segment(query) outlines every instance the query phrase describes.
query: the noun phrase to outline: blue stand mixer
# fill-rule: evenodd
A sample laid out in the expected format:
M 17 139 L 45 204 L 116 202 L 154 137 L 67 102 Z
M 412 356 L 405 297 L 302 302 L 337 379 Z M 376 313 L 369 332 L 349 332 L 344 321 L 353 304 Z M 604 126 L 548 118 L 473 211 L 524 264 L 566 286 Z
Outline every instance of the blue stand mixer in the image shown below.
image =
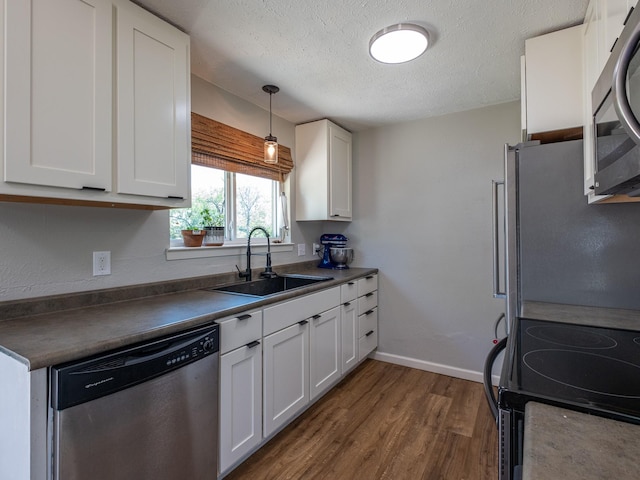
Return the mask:
M 344 235 L 338 234 L 323 234 L 320 238 L 320 243 L 324 246 L 322 260 L 318 266 L 319 268 L 334 269 L 345 269 L 350 268 L 344 262 L 339 264 L 332 261 L 331 254 L 331 248 L 345 248 L 348 240 Z

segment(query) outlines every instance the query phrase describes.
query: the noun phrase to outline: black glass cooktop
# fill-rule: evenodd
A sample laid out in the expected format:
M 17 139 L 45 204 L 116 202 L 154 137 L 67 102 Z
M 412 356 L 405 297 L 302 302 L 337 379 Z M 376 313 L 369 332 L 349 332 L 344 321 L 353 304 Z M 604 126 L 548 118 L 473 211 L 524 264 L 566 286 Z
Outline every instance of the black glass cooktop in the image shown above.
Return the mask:
M 510 403 L 512 408 L 522 408 L 527 400 L 535 399 L 582 410 L 606 415 L 640 423 L 640 332 L 553 322 L 521 318 L 510 342 L 511 357 L 507 359 L 507 379 L 501 382 L 499 397 L 501 403 Z

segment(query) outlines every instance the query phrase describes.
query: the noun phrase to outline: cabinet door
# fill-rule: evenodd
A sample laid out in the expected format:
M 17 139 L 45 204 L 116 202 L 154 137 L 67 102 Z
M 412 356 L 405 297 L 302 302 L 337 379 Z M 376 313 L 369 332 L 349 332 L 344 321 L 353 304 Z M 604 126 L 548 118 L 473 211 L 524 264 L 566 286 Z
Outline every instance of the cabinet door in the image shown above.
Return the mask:
M 261 403 L 262 385 L 262 349 L 260 343 L 250 346 L 241 347 L 220 357 L 220 473 L 224 472 L 261 442 L 262 438 L 262 407 Z
M 112 139 L 112 9 L 110 3 L 98 0 L 73 0 L 45 1 L 23 0 L 5 2 L 5 132 L 4 180 L 9 182 L 81 189 L 85 187 L 111 191 Z
M 582 24 L 526 40 L 525 44 L 527 121 L 527 134 L 577 127 L 583 124 L 583 111 L 582 94 L 583 80 L 582 51 L 583 45 Z
M 118 81 L 117 104 L 118 115 L 117 192 L 166 198 L 190 199 L 189 179 L 190 151 L 189 40 L 187 35 L 140 8 L 128 2 L 117 2 L 117 61 Z
M 319 315 L 314 316 L 310 321 L 310 357 L 309 364 L 310 396 L 312 400 L 328 389 L 332 385 L 339 380 L 341 374 L 340 311 L 340 307 L 336 307 Z
M 309 329 L 308 322 L 301 322 L 265 337 L 263 341 L 264 357 L 264 407 L 263 411 L 264 421 L 264 438 L 268 437 L 309 403 L 309 398 Z
M 329 197 L 329 214 L 331 219 L 338 220 L 350 220 L 352 216 L 352 179 L 351 175 L 352 169 L 352 138 L 350 133 L 330 123 L 329 124 L 329 173 L 330 179 L 329 186 L 330 190 Z
M 341 307 L 341 359 L 341 368 L 343 374 L 351 370 L 357 364 L 358 358 L 358 321 L 356 307 L 357 304 L 354 300 L 343 304 Z

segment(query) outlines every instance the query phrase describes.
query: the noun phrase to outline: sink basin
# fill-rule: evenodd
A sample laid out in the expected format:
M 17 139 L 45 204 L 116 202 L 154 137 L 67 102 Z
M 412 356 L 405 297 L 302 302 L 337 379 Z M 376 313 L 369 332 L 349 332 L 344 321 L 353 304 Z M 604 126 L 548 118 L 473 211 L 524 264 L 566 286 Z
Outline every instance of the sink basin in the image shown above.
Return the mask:
M 249 282 L 244 282 L 226 286 L 207 289 L 207 290 L 226 293 L 231 293 L 263 297 L 315 284 L 333 279 L 333 277 L 299 275 L 284 275 L 271 278 L 261 279 Z

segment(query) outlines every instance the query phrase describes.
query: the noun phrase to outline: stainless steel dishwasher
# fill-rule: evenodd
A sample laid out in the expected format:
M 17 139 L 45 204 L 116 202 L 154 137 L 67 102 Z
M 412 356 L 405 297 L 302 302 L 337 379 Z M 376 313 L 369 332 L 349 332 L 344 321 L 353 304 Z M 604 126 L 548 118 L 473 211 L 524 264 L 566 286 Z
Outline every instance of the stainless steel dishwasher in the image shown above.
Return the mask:
M 215 324 L 192 331 L 84 360 L 53 367 L 51 376 L 53 423 L 53 466 L 54 480 L 138 480 L 147 479 L 170 480 L 216 480 L 217 474 L 219 327 Z

